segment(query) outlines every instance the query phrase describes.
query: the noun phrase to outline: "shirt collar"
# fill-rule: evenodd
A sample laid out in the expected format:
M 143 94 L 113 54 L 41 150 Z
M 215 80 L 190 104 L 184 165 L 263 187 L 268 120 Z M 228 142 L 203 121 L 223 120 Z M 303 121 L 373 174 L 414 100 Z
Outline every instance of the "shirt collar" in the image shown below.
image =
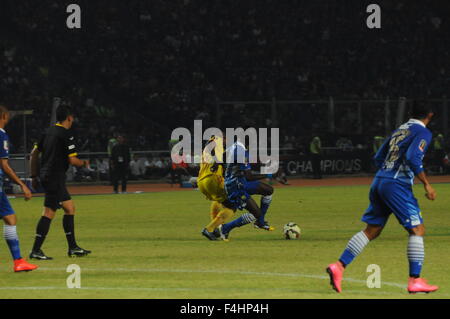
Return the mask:
M 407 122 L 409 123 L 416 124 L 422 125 L 420 126 L 426 127 L 426 126 L 422 121 L 415 119 L 411 119 Z
M 6 133 L 6 131 L 2 128 L 0 128 L 0 131 L 4 133 Z

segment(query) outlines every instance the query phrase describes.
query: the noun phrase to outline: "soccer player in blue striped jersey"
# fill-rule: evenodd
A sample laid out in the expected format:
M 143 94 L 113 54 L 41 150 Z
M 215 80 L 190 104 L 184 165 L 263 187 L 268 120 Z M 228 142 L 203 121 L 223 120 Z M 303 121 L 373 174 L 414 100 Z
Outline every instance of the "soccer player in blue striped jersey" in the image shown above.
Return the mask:
M 327 271 L 330 276 L 331 285 L 337 292 L 341 292 L 341 284 L 344 268 L 350 264 L 356 256 L 360 254 L 366 245 L 380 235 L 391 213 L 392 213 L 409 234 L 407 257 L 409 261 L 409 272 L 408 293 L 426 293 L 436 291 L 438 287 L 427 283 L 420 275 L 424 259 L 424 243 L 423 238 L 425 231 L 421 212 L 417 200 L 414 196 L 412 188 L 416 176 L 423 183 L 426 197 L 430 200 L 435 200 L 436 192 L 430 184 L 426 176 L 423 165 L 423 159 L 432 137 L 431 133 L 426 127 L 430 122 L 434 114 L 432 110 L 426 103 L 415 101 L 412 108 L 411 119 L 406 123 L 400 126 L 384 143 L 376 154 L 374 159 L 378 169 L 377 173 L 372 184 L 369 196 L 370 204 L 361 220 L 367 224 L 366 228 L 353 236 L 337 262 L 328 266 Z
M 0 106 L 0 216 L 4 222 L 4 238 L 6 241 L 14 261 L 14 272 L 29 271 L 39 268 L 36 265 L 30 264 L 23 259 L 21 255 L 19 241 L 16 228 L 17 220 L 15 214 L 3 189 L 3 183 L 4 175 L 6 175 L 14 182 L 20 186 L 24 193 L 25 200 L 31 200 L 32 194 L 28 188 L 17 176 L 14 171 L 9 165 L 8 161 L 9 157 L 9 138 L 4 128 L 8 122 L 10 116 L 8 111 L 5 106 Z
M 264 219 L 272 200 L 273 187 L 259 180 L 269 177 L 265 174 L 251 174 L 251 166 L 249 162 L 249 152 L 241 142 L 237 141 L 227 150 L 227 155 L 225 163 L 225 179 L 224 184 L 228 202 L 236 209 L 242 210 L 245 209 L 250 213 L 245 213 L 238 218 L 230 222 L 219 227 L 220 234 L 222 238 L 227 239 L 230 231 L 236 227 L 240 227 L 253 222 L 256 228 L 272 231 L 275 229 Z M 262 195 L 260 207 L 259 208 L 252 196 L 253 195 Z

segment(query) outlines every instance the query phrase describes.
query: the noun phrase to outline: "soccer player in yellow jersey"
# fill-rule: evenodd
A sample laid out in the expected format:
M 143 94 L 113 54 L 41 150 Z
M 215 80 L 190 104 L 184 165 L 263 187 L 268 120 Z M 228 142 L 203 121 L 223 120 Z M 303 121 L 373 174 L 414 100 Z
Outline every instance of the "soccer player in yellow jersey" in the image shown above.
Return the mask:
M 211 137 L 203 152 L 200 167 L 199 175 L 197 179 L 197 185 L 200 191 L 205 195 L 208 200 L 212 201 L 210 211 L 211 222 L 203 229 L 202 234 L 210 240 L 217 240 L 219 236 L 217 236 L 214 232 L 218 226 L 222 224 L 234 214 L 235 210 L 227 202 L 227 195 L 224 186 L 223 169 L 222 165 L 223 161 L 224 145 L 224 140 L 219 137 Z

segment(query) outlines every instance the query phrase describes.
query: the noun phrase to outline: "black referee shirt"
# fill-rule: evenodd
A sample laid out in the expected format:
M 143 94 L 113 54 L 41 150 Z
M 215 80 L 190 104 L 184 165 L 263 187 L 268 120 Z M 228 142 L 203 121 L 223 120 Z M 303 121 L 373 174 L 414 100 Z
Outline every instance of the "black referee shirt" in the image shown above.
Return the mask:
M 75 144 L 74 137 L 71 132 L 59 124 L 49 128 L 46 134 L 44 134 L 37 146 L 38 150 L 42 153 L 40 167 L 40 177 L 43 179 L 55 178 L 64 176 L 69 166 L 68 157 L 76 156 L 77 152 Z

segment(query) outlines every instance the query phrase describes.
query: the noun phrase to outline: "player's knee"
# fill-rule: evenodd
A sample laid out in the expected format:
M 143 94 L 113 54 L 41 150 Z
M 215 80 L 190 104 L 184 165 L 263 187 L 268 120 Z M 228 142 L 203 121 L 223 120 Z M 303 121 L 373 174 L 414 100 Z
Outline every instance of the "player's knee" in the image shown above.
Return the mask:
M 365 234 L 370 241 L 371 241 L 377 238 L 381 233 L 383 228 L 381 227 L 375 227 L 371 226 L 373 227 L 367 227 L 364 231 Z
M 422 224 L 418 226 L 410 229 L 408 231 L 411 235 L 420 236 L 424 236 L 425 234 L 425 228 L 423 224 Z
M 63 207 L 64 213 L 67 215 L 74 215 L 75 213 L 75 206 L 71 206 L 69 207 Z
M 53 219 L 55 216 L 55 212 L 56 214 L 55 210 L 53 210 L 47 207 L 45 207 L 43 212 L 42 215 L 50 219 Z
M 261 195 L 266 196 L 271 196 L 274 192 L 274 188 L 270 185 L 266 184 L 262 184 L 262 186 Z

